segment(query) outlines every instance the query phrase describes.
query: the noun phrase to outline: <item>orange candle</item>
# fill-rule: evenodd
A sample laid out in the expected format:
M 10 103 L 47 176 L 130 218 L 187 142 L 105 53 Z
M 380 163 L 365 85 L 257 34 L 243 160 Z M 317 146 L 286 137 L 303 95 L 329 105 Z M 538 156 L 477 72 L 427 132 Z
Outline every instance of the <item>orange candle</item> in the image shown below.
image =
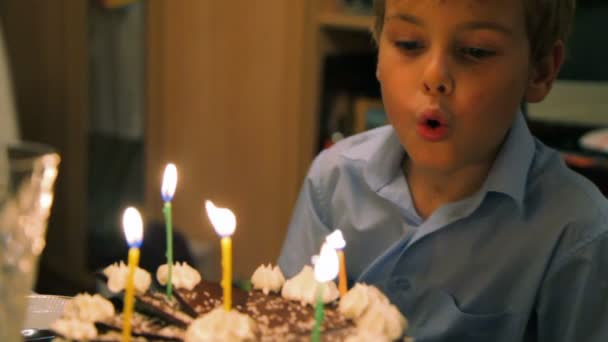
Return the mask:
M 345 295 L 346 294 L 348 290 L 346 273 L 345 269 L 346 269 L 344 253 L 342 250 L 336 250 L 339 260 L 339 265 L 340 263 L 339 270 L 339 282 L 338 286 L 339 292 L 341 297 Z
M 326 238 L 326 242 L 333 248 L 336 250 L 338 256 L 339 262 L 339 272 L 338 287 L 340 296 L 344 296 L 348 290 L 346 271 L 346 265 L 345 258 L 343 250 L 346 244 L 342 234 L 340 230 L 336 229 L 333 233 L 329 234 Z

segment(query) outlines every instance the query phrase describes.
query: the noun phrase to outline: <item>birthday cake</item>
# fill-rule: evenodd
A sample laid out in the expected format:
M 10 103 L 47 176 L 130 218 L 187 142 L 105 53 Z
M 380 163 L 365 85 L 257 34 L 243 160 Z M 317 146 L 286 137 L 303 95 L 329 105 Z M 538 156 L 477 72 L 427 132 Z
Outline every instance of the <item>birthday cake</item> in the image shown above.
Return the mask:
M 151 275 L 141 269 L 136 269 L 134 280 L 136 304 L 131 320 L 132 341 L 309 341 L 315 324 L 315 304 L 320 297 L 323 303 L 323 318 L 320 331 L 322 341 L 393 341 L 403 338 L 408 322 L 379 290 L 372 286 L 358 283 L 341 297 L 334 282 L 321 283 L 316 280 L 311 266 L 305 266 L 299 274 L 286 281 L 278 267 L 260 266 L 254 273 L 251 279 L 252 288 L 248 292 L 233 286 L 231 310 L 226 310 L 223 305 L 222 288 L 219 283 L 202 280 L 199 272 L 186 264 L 176 263 L 172 268 L 172 300 L 162 288 L 167 282 L 167 265 L 161 266 L 156 273 L 156 282 L 152 282 Z M 118 300 L 113 302 L 99 295 L 79 294 L 67 303 L 61 318 L 52 324 L 51 328 L 59 337 L 55 340 L 100 341 L 120 341 L 124 318 Z M 104 271 L 107 287 L 119 299 L 126 283 L 127 266 L 121 263 L 109 266 Z

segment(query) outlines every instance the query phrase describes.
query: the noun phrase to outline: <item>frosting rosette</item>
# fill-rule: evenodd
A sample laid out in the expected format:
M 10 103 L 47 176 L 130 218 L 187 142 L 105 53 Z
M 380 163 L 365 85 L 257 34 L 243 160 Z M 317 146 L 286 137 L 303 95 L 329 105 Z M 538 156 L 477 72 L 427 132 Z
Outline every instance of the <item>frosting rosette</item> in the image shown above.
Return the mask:
M 128 266 L 122 261 L 106 267 L 103 272 L 103 273 L 108 279 L 107 285 L 110 290 L 115 293 L 122 291 L 126 287 L 128 272 Z M 137 293 L 145 293 L 149 288 L 151 284 L 151 276 L 146 270 L 136 267 L 134 274 L 134 286 Z
M 367 330 L 358 329 L 356 334 L 346 338 L 345 342 L 368 342 L 372 341 L 377 342 L 391 342 L 391 338 L 390 340 L 386 335 L 380 334 Z
M 320 292 L 321 294 L 322 300 L 325 304 L 336 300 L 339 296 L 339 292 L 336 285 L 333 281 L 322 283 L 318 282 L 315 278 L 313 269 L 308 264 L 298 274 L 284 283 L 281 293 L 283 297 L 290 300 L 299 301 L 303 304 L 309 304 L 314 305 Z
M 173 288 L 191 290 L 201 281 L 201 276 L 199 272 L 188 264 L 184 262 L 180 263 L 178 262 L 173 265 L 172 270 L 172 274 L 171 279 Z M 158 267 L 156 274 L 156 277 L 159 283 L 164 286 L 167 284 L 168 278 L 168 264 L 164 264 Z
M 233 310 L 227 311 L 221 307 L 219 307 L 198 318 L 191 323 L 187 329 L 184 341 L 189 342 L 234 341 L 234 342 L 243 341 L 256 341 L 258 336 L 258 329 L 256 323 L 248 316 L 237 311 Z
M 70 340 L 76 340 L 85 341 L 93 339 L 97 337 L 98 333 L 96 328 L 93 322 L 87 321 L 82 321 L 77 319 L 63 318 L 53 322 L 50 326 L 51 329 L 62 336 Z
M 97 294 L 93 295 L 82 293 L 84 294 L 79 294 L 68 301 L 63 308 L 62 317 L 66 319 L 72 319 L 87 322 L 98 322 L 103 321 L 114 316 L 115 312 L 113 304 L 108 300 Z
M 366 309 L 375 303 L 389 304 L 389 302 L 385 295 L 375 287 L 360 283 L 356 283 L 340 300 L 339 307 L 340 312 L 347 318 L 354 320 L 362 316 Z
M 402 336 L 407 327 L 407 320 L 394 305 L 390 304 L 389 300 L 376 287 L 358 283 L 340 299 L 339 310 L 345 317 L 353 320 L 356 324 L 359 330 L 369 333 L 383 335 L 392 340 L 396 339 Z
M 270 264 L 266 265 L 260 265 L 254 272 L 251 278 L 251 281 L 254 288 L 262 290 L 263 293 L 267 295 L 270 292 L 279 292 L 285 282 L 285 279 L 278 265 L 273 268 Z

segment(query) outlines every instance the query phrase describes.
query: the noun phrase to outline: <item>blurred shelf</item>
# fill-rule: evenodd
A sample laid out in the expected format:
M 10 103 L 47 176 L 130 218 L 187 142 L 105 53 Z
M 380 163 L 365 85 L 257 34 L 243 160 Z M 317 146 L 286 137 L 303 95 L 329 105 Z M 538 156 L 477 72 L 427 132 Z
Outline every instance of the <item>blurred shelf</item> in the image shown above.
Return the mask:
M 370 31 L 373 24 L 373 16 L 369 15 L 357 15 L 339 12 L 331 12 L 327 11 L 319 14 L 318 19 L 321 28 L 327 28 L 342 29 L 356 31 Z

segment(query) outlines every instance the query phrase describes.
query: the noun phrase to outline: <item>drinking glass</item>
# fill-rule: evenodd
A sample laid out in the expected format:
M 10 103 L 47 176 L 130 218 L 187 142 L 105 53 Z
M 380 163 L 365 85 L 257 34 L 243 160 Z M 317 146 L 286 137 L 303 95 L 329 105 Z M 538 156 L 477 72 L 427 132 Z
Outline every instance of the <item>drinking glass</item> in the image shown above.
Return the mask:
M 0 146 L 0 203 L 0 341 L 22 341 L 21 331 L 27 305 L 27 295 L 31 292 L 38 270 L 38 258 L 44 247 L 48 219 L 53 199 L 53 187 L 58 172 L 59 154 L 52 148 L 42 144 L 23 142 L 18 144 Z

